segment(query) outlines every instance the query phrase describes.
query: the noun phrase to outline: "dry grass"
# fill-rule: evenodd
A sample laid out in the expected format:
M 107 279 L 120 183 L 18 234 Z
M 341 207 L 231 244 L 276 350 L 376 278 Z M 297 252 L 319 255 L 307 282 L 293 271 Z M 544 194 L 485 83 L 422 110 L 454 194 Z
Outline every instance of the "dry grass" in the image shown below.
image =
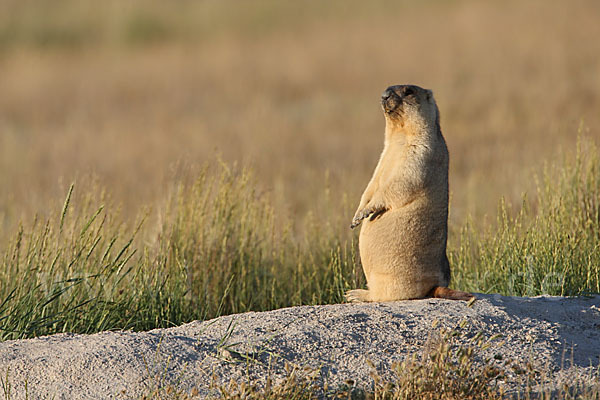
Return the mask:
M 345 193 L 356 202 L 367 181 L 382 147 L 383 120 L 378 103 L 379 94 L 388 84 L 412 82 L 434 89 L 442 114 L 444 131 L 451 153 L 452 226 L 470 214 L 478 218 L 494 211 L 500 195 L 517 203 L 522 192 L 533 190 L 530 170 L 555 155 L 560 144 L 570 147 L 580 123 L 588 136 L 600 137 L 600 55 L 598 3 L 594 0 L 573 2 L 428 1 L 417 5 L 403 2 L 306 2 L 296 5 L 267 0 L 244 3 L 221 1 L 163 3 L 148 1 L 95 3 L 66 0 L 59 2 L 4 1 L 0 6 L 0 181 L 0 221 L 4 231 L 14 231 L 19 219 L 29 218 L 63 196 L 73 178 L 93 172 L 131 216 L 142 206 L 162 202 L 167 184 L 187 169 L 183 165 L 214 159 L 215 151 L 226 160 L 253 164 L 264 188 L 275 192 L 278 212 L 289 211 L 301 216 L 322 197 L 326 179 L 335 198 Z M 341 211 L 348 220 L 355 202 Z
M 458 246 L 452 246 L 449 257 L 454 270 L 454 284 L 475 291 L 493 293 L 499 292 L 533 296 L 549 293 L 562 296 L 600 292 L 600 161 L 598 147 L 588 141 L 579 141 L 576 154 L 562 155 L 560 163 L 549 165 L 537 183 L 537 193 L 523 199 L 520 210 L 516 212 L 504 203 L 500 205 L 495 226 L 479 229 L 471 222 L 464 226 Z

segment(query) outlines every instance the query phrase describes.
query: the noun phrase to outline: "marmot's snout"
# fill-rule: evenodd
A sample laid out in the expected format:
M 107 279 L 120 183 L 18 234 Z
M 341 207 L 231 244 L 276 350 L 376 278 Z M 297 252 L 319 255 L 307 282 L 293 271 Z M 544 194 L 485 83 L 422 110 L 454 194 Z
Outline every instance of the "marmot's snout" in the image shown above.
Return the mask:
M 386 113 L 390 113 L 394 111 L 402 104 L 402 100 L 400 96 L 395 92 L 393 85 L 384 91 L 381 98 L 382 106 Z

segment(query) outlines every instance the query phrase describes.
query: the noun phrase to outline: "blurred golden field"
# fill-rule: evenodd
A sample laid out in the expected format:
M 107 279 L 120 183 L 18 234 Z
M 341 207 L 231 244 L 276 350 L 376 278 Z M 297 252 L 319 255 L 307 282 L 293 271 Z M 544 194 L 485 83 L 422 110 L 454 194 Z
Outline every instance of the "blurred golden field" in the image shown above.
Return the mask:
M 577 134 L 600 138 L 600 2 L 595 0 L 549 1 L 309 1 L 252 0 L 156 1 L 3 0 L 0 5 L 0 225 L 3 235 L 15 231 L 18 222 L 61 203 L 71 181 L 86 182 L 93 176 L 122 205 L 126 215 L 136 215 L 141 207 L 164 203 L 171 182 L 193 174 L 193 166 L 220 159 L 253 167 L 264 190 L 273 193 L 278 211 L 301 217 L 309 210 L 317 211 L 327 190 L 332 199 L 345 199 L 336 217 L 349 221 L 382 149 L 384 121 L 379 106 L 379 95 L 389 84 L 412 83 L 433 89 L 442 114 L 442 129 L 450 148 L 451 225 L 460 225 L 469 214 L 477 218 L 494 213 L 501 197 L 518 204 L 522 193 L 534 190 L 533 176 L 547 160 L 551 165 L 562 149 L 574 150 Z

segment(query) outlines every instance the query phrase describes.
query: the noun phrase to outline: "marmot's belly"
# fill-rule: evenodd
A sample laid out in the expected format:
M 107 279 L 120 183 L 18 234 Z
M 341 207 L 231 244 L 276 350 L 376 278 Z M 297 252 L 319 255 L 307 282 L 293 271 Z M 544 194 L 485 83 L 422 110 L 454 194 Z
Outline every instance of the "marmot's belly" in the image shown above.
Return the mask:
M 409 213 L 404 210 L 388 211 L 373 221 L 365 221 L 360 234 L 359 244 L 361 260 L 367 280 L 371 289 L 375 280 L 390 281 L 395 285 L 404 284 L 408 287 L 417 286 L 416 291 L 428 290 L 437 285 L 444 284 L 442 268 L 445 251 L 446 226 L 438 222 L 440 218 L 432 218 L 428 209 L 418 213 L 413 210 Z

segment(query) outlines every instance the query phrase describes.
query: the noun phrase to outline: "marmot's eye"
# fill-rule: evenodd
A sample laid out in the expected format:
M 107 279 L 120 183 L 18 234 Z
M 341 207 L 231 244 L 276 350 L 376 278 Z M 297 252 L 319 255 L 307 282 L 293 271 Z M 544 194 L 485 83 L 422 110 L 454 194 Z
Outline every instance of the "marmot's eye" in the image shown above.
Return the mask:
M 414 94 L 414 92 L 412 88 L 406 88 L 404 91 L 404 96 L 409 96 Z

